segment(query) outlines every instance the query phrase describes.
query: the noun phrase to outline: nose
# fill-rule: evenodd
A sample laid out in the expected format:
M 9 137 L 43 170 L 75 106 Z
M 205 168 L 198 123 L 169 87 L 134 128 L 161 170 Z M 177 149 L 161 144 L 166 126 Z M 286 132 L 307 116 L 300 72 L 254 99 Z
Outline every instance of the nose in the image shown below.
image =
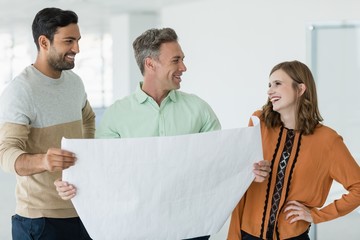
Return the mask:
M 267 93 L 269 96 L 273 94 L 274 92 L 273 88 L 270 86 L 269 87 L 267 91 Z
M 184 63 L 185 62 L 181 61 L 179 69 L 180 71 L 184 72 L 188 69 L 187 68 Z
M 79 43 L 76 41 L 75 40 L 71 50 L 76 53 L 79 53 L 80 52 Z

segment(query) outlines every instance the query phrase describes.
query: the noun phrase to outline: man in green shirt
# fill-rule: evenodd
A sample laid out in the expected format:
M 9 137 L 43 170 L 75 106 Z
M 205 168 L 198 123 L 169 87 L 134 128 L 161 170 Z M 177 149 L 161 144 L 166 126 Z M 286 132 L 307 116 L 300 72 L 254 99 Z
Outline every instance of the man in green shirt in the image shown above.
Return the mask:
M 151 29 L 145 32 L 141 35 L 133 42 L 133 46 L 136 60 L 143 76 L 143 80 L 134 93 L 124 98 L 117 101 L 106 110 L 101 121 L 96 133 L 96 138 L 111 138 L 165 136 L 169 136 L 205 132 L 215 130 L 219 130 L 221 126 L 217 117 L 209 105 L 203 100 L 195 95 L 186 93 L 179 91 L 182 73 L 186 71 L 186 67 L 184 63 L 184 54 L 177 40 L 177 36 L 174 30 L 169 28 L 162 29 Z
M 169 28 L 148 30 L 133 41 L 133 46 L 136 60 L 143 76 L 143 80 L 133 94 L 117 101 L 106 110 L 103 116 L 96 134 L 96 138 L 111 138 L 163 136 L 169 136 L 204 132 L 222 129 L 220 123 L 217 117 L 209 105 L 203 100 L 195 95 L 186 93 L 179 91 L 182 73 L 187 70 L 184 61 L 184 54 L 179 44 L 177 35 L 173 29 Z M 207 240 L 209 236 L 194 238 L 198 240 Z
M 134 40 L 133 45 L 136 60 L 143 76 L 143 81 L 139 83 L 137 90 L 132 94 L 115 102 L 105 111 L 99 126 L 96 132 L 96 138 L 121 138 L 138 137 L 171 136 L 205 132 L 222 129 L 220 123 L 212 108 L 203 100 L 194 94 L 190 94 L 179 91 L 182 73 L 187 70 L 184 61 L 184 54 L 179 44 L 177 35 L 173 29 L 169 28 L 161 29 L 149 29 Z M 60 196 L 64 199 L 70 199 L 75 196 L 76 190 L 74 186 L 65 182 L 59 181 L 55 183 Z M 261 161 L 258 165 L 254 166 L 254 172 L 256 176 L 255 181 L 263 181 L 268 174 L 269 166 Z M 192 240 L 207 240 L 210 236 L 193 238 Z

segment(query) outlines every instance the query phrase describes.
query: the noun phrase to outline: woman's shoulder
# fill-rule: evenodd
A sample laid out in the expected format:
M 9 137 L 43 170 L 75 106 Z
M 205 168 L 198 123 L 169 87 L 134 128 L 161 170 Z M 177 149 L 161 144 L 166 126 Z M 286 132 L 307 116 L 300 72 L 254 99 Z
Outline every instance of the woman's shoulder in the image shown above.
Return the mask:
M 338 133 L 332 128 L 328 126 L 321 123 L 320 123 L 316 126 L 315 131 L 315 132 L 319 132 L 325 134 L 334 135 L 338 135 Z
M 326 141 L 332 141 L 337 138 L 341 137 L 335 130 L 330 127 L 323 124 L 319 123 L 316 127 L 313 134 L 309 135 L 312 136 L 315 138 L 318 138 L 319 140 Z

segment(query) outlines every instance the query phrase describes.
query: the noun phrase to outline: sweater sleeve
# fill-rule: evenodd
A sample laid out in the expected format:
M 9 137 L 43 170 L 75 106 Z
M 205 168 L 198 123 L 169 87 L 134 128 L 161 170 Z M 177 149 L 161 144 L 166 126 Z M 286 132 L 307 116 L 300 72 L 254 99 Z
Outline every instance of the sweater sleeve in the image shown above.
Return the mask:
M 30 131 L 30 124 L 35 117 L 33 109 L 33 105 L 32 92 L 30 88 L 28 88 L 27 84 L 22 84 L 14 80 L 9 83 L 7 88 L 3 91 L 0 97 L 0 163 L 1 167 L 4 171 L 16 173 L 15 168 L 15 162 L 18 157 L 25 152 L 27 142 Z
M 95 132 L 95 114 L 92 109 L 89 102 L 86 100 L 85 106 L 83 107 L 82 112 L 83 130 L 83 137 L 86 138 L 94 138 Z
M 327 155 L 329 159 L 326 161 L 330 164 L 330 177 L 341 184 L 349 193 L 342 195 L 341 199 L 338 199 L 324 207 L 320 209 L 313 209 L 311 213 L 314 223 L 318 223 L 328 221 L 347 214 L 357 208 L 360 204 L 360 168 L 356 161 L 351 155 L 349 151 L 343 142 L 342 138 L 338 135 L 334 141 L 332 145 L 331 150 Z
M 28 137 L 30 131 L 29 126 L 19 124 L 11 123 L 4 123 L 0 125 L 0 164 L 2 169 L 7 172 L 11 172 L 16 173 L 15 168 L 15 161 L 21 154 L 26 153 L 25 150 L 26 144 Z

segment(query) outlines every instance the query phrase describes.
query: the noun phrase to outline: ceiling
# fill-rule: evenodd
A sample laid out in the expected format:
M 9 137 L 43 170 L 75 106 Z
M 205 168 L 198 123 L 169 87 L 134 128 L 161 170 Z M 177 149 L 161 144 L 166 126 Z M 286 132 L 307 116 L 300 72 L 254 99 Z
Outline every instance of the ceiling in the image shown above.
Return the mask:
M 129 12 L 143 12 L 156 11 L 165 6 L 177 4 L 181 4 L 185 2 L 196 1 L 194 0 L 113 0 L 10 0 L 0 0 L 0 32 L 9 32 L 19 30 L 30 29 L 32 21 L 36 13 L 43 8 L 48 7 L 56 7 L 73 10 L 79 15 L 79 24 L 82 30 L 85 29 L 102 29 L 106 28 L 107 22 L 107 16 Z

